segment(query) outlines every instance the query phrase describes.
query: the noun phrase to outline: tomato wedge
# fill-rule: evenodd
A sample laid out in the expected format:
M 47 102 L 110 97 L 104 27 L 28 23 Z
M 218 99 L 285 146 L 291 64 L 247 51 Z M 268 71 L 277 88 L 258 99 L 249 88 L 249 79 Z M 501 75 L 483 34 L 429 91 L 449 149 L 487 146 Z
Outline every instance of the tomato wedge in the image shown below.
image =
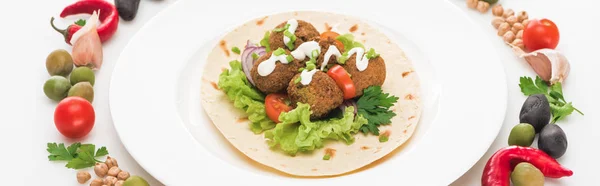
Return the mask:
M 335 40 L 335 44 L 338 49 L 338 50 L 343 51 L 344 49 L 344 45 L 338 40 L 335 39 L 340 35 L 338 33 L 331 31 L 325 31 L 320 35 L 320 39 L 323 40 L 328 40 L 326 39 L 331 38 Z
M 271 93 L 273 94 L 268 94 L 265 99 L 265 108 L 267 116 L 276 123 L 280 123 L 279 118 L 280 114 L 292 110 L 290 106 L 286 104 L 286 99 L 288 99 L 287 95 L 283 94 L 275 93 Z
M 350 76 L 344 68 L 339 65 L 335 65 L 327 71 L 327 73 L 336 83 L 338 87 L 342 90 L 344 95 L 344 99 L 350 99 L 355 97 L 356 95 L 356 89 Z

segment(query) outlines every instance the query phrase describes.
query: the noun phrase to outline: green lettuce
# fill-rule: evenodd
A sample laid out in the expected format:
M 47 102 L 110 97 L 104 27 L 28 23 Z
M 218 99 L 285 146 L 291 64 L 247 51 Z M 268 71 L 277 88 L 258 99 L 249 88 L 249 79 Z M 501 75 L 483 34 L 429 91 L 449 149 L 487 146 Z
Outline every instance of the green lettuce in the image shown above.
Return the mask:
M 344 112 L 342 118 L 334 118 L 327 120 L 311 121 L 310 116 L 312 112 L 308 104 L 298 103 L 297 107 L 293 110 L 286 113 L 282 113 L 279 117 L 280 121 L 273 130 L 266 131 L 265 136 L 268 140 L 268 145 L 273 148 L 278 147 L 286 153 L 293 156 L 300 152 L 309 152 L 324 147 L 324 140 L 341 140 L 347 144 L 352 144 L 355 140 L 352 134 L 356 134 L 361 126 L 369 122 L 361 116 L 354 117 L 354 107 L 347 107 Z
M 263 131 L 271 129 L 275 127 L 275 123 L 266 116 L 264 101 L 264 96 L 249 83 L 243 71 L 241 62 L 235 60 L 230 62 L 229 63 L 231 69 L 223 71 L 220 75 L 218 84 L 219 88 L 225 92 L 228 97 L 233 103 L 234 107 L 244 110 L 248 116 L 248 118 L 251 122 L 250 129 L 256 134 L 262 133 Z
M 344 45 L 345 51 L 339 59 L 338 57 L 338 63 L 341 64 L 345 64 L 346 60 L 351 56 L 348 56 L 348 52 L 352 49 L 358 47 L 363 48 L 364 50 L 364 45 L 359 42 L 355 41 L 354 40 L 354 36 L 351 34 L 342 34 L 344 35 L 340 35 L 335 39 L 341 42 Z

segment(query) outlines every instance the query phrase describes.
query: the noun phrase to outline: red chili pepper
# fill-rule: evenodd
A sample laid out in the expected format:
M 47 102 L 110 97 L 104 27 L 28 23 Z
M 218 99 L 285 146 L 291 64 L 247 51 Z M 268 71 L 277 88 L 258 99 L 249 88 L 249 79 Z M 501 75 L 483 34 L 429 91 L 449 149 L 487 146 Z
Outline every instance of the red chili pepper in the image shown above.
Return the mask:
M 102 43 L 108 40 L 113 36 L 116 31 L 118 26 L 119 18 L 118 12 L 115 6 L 107 1 L 103 0 L 81 0 L 64 8 L 60 15 L 61 18 L 72 15 L 85 13 L 87 14 L 91 14 L 95 11 L 99 11 L 99 19 L 101 23 L 98 27 L 97 30 Z M 53 23 L 54 17 L 51 17 L 51 25 L 55 30 L 64 35 L 66 43 L 71 45 L 70 41 L 73 34 L 83 27 L 76 24 L 71 24 L 68 28 L 63 30 L 55 27 Z
M 562 166 L 553 158 L 542 151 L 531 147 L 510 146 L 501 149 L 494 153 L 485 166 L 481 180 L 482 186 L 510 186 L 510 173 L 516 162 L 526 162 L 530 163 L 540 170 L 546 177 L 555 178 L 559 178 L 573 175 L 572 171 Z

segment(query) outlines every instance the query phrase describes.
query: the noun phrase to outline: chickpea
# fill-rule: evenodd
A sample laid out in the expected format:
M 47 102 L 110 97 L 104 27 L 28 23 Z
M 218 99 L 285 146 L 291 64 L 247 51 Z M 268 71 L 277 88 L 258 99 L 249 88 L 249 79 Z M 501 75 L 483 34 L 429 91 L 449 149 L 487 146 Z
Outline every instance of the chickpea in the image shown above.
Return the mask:
M 523 34 L 523 30 L 521 30 L 517 32 L 516 37 L 518 39 L 522 39 Z
M 94 165 L 94 170 L 95 174 L 99 177 L 103 177 L 107 174 L 108 170 L 108 166 L 104 163 L 96 163 L 95 167 Z
M 475 9 L 477 7 L 478 3 L 479 0 L 466 0 L 467 6 L 472 9 Z
M 108 156 L 105 162 L 109 169 L 115 166 L 118 166 L 117 160 L 109 156 Z
M 503 5 L 498 4 L 492 7 L 492 13 L 494 16 L 501 17 L 503 15 L 504 11 L 503 7 L 501 6 Z
M 530 22 L 528 21 L 530 20 L 526 19 L 522 21 L 522 25 L 525 27 L 527 27 L 527 24 Z
M 526 11 L 521 11 L 517 14 L 518 22 L 522 22 L 527 19 L 528 19 L 528 15 Z
M 494 28 L 498 29 L 501 24 L 504 23 L 505 23 L 505 22 L 504 18 L 500 17 L 494 17 L 492 20 L 492 24 L 494 27 Z
M 111 176 L 106 176 L 108 177 L 105 177 L 103 182 L 104 184 L 105 185 L 112 186 L 119 180 L 115 177 Z
M 511 44 L 514 46 L 516 46 L 522 49 L 524 49 L 524 44 L 522 39 L 515 39 Z
M 124 184 L 124 180 L 120 180 L 118 181 L 113 185 L 116 186 L 123 186 Z
M 516 22 L 518 23 L 513 24 L 512 29 L 513 33 L 517 33 L 525 28 L 524 27 L 521 23 Z
M 100 178 L 95 178 L 90 184 L 90 186 L 102 186 L 103 184 L 103 180 Z
M 113 166 L 113 167 L 109 169 L 108 174 L 108 176 L 111 176 L 116 177 L 121 171 L 119 167 L 115 166 Z
M 509 32 L 506 32 L 503 36 L 504 41 L 508 43 L 512 43 L 515 39 L 515 34 L 511 31 L 507 31 Z
M 479 1 L 476 8 L 477 8 L 477 9 L 480 13 L 484 13 L 488 11 L 490 6 L 491 5 L 487 2 L 483 1 Z
M 517 17 L 516 17 L 513 15 L 514 16 L 510 16 L 506 18 L 506 22 L 510 24 L 508 25 L 512 25 L 511 26 L 517 22 L 518 21 Z
M 122 171 L 118 173 L 117 178 L 120 180 L 125 180 L 130 177 L 130 174 L 126 171 Z
M 510 9 L 506 9 L 503 13 L 503 17 L 506 18 L 510 17 L 508 16 L 513 16 L 515 14 L 514 10 Z
M 498 36 L 502 36 L 507 32 L 510 30 L 510 25 L 507 23 L 505 22 L 501 24 L 500 25 L 498 29 Z
M 89 172 L 85 171 L 78 171 L 77 174 L 77 181 L 81 184 L 85 183 L 86 182 L 91 179 L 91 176 Z

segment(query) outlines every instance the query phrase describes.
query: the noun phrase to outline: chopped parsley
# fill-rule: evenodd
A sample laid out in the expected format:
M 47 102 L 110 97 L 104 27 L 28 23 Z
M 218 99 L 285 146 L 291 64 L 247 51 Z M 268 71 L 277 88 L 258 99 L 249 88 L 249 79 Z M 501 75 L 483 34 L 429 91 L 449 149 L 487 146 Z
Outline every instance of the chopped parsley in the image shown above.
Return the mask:
M 240 49 L 237 47 L 232 47 L 231 51 L 237 54 L 240 54 Z
M 84 25 L 85 27 L 86 21 L 87 20 L 82 19 L 80 19 L 76 21 L 75 24 L 83 27 Z
M 389 108 L 395 104 L 399 98 L 394 96 L 389 95 L 389 93 L 383 93 L 383 92 L 380 86 L 372 86 L 367 88 L 363 91 L 363 95 L 358 99 L 357 103 L 358 111 L 358 115 L 361 115 L 368 120 L 368 123 L 361 126 L 360 130 L 365 134 L 372 133 L 379 136 L 379 131 L 378 127 L 381 125 L 386 125 L 391 123 L 391 118 L 397 115 Z
M 523 76 L 520 79 L 519 87 L 524 95 L 529 96 L 535 94 L 544 94 L 550 103 L 550 107 L 552 115 L 552 123 L 554 123 L 565 117 L 569 115 L 574 111 L 576 111 L 582 115 L 585 115 L 573 106 L 571 102 L 567 102 L 564 97 L 562 90 L 562 84 L 559 82 L 556 83 L 549 88 L 547 84 L 538 76 L 536 76 L 535 83 L 532 78 Z
M 94 166 L 98 162 L 103 162 L 96 159 L 97 158 L 108 155 L 108 151 L 104 146 L 96 150 L 95 145 L 91 144 L 82 144 L 78 142 L 74 143 L 67 147 L 62 143 L 59 144 L 55 143 L 47 143 L 47 151 L 51 154 L 48 157 L 49 161 L 68 161 L 66 165 L 67 168 L 76 169 L 80 169 Z

